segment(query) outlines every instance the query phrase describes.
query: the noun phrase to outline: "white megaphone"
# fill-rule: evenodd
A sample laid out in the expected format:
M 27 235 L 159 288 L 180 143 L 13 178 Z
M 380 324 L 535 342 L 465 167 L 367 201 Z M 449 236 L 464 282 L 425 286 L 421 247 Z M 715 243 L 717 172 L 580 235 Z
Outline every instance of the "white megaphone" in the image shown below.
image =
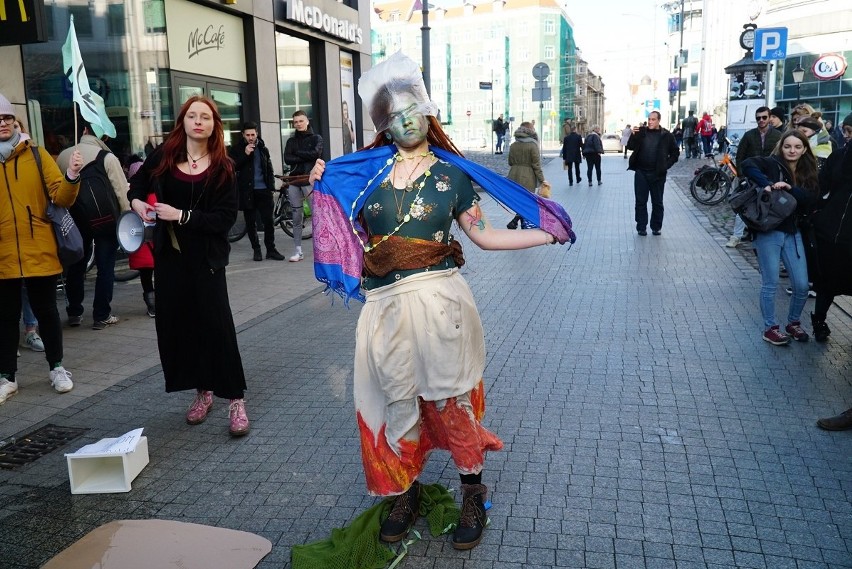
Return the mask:
M 133 253 L 140 249 L 145 242 L 153 240 L 153 230 L 156 224 L 152 222 L 146 222 L 134 211 L 126 211 L 120 217 L 117 226 L 117 237 L 120 245 L 125 252 L 129 253 Z

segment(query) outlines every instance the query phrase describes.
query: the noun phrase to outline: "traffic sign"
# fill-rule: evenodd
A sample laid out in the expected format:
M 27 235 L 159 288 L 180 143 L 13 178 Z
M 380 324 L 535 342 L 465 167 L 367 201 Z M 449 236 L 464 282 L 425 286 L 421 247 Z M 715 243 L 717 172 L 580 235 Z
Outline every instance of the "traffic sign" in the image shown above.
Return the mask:
M 482 90 L 492 90 L 492 82 L 479 82 L 479 89 Z
M 540 62 L 533 66 L 532 74 L 535 79 L 540 81 L 544 80 L 548 77 L 550 73 L 550 69 L 548 65 L 544 62 Z
M 780 60 L 786 58 L 788 31 L 787 27 L 779 27 L 775 28 L 759 28 L 755 30 L 754 43 L 754 61 L 761 61 Z

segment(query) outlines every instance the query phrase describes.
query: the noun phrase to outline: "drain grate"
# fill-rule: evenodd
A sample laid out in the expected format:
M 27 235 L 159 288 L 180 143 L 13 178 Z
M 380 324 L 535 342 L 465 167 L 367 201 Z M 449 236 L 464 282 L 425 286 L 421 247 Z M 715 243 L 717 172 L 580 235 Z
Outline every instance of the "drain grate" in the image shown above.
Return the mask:
M 19 438 L 12 442 L 0 447 L 0 469 L 11 470 L 33 462 L 39 458 L 65 445 L 86 432 L 88 428 L 63 427 L 50 424 Z

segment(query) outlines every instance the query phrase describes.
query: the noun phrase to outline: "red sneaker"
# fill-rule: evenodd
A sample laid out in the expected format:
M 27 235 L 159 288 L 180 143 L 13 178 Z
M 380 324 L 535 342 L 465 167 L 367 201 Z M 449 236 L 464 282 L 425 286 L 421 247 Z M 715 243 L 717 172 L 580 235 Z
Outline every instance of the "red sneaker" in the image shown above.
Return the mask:
M 791 340 L 788 335 L 780 331 L 779 325 L 775 325 L 767 329 L 763 334 L 763 339 L 771 344 L 779 346 L 789 344 Z
M 788 324 L 785 329 L 787 333 L 795 340 L 801 342 L 808 342 L 809 336 L 804 330 L 801 326 L 800 321 L 795 321 Z

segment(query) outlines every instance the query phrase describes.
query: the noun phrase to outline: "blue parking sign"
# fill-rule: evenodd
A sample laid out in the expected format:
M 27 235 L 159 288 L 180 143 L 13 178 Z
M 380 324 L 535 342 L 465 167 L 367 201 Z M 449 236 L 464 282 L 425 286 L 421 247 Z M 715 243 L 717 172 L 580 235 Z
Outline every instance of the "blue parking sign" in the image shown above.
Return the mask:
M 754 61 L 761 61 L 780 60 L 786 58 L 788 29 L 784 27 L 778 27 L 776 28 L 756 28 L 754 38 Z

